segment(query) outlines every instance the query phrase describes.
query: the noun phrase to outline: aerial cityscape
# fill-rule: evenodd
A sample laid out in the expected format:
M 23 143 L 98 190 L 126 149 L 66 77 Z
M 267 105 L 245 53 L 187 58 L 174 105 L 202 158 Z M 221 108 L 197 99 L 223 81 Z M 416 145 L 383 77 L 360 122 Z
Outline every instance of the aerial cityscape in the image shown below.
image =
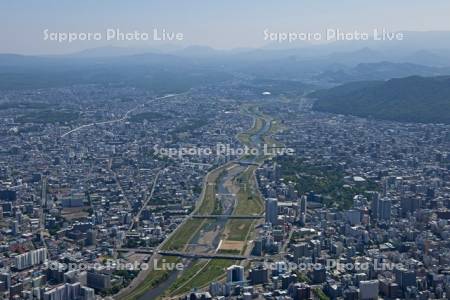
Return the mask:
M 405 1 L 372 3 L 349 0 L 344 3 L 293 1 L 277 4 L 268 1 L 228 2 L 137 1 L 133 4 L 82 1 L 76 2 L 44 0 L 40 3 L 0 3 L 0 60 L 0 299 L 21 300 L 145 300 L 150 299 L 215 300 L 438 299 L 450 299 L 450 29 L 448 1 Z

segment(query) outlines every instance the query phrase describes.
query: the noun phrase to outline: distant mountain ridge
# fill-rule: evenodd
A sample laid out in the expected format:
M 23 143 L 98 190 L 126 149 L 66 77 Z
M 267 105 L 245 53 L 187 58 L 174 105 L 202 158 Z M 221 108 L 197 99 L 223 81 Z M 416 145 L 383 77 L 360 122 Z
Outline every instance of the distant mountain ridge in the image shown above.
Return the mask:
M 356 81 L 385 80 L 395 78 L 399 78 L 417 75 L 426 77 L 446 75 L 450 75 L 450 68 L 441 68 L 410 63 L 395 63 L 387 61 L 380 61 L 382 62 L 370 63 L 361 63 L 354 67 L 350 68 L 343 68 L 327 70 L 315 76 L 315 79 L 337 84 L 342 84 L 347 82 Z
M 387 81 L 375 81 L 355 82 L 346 84 L 326 90 L 316 91 L 308 96 L 317 99 L 313 106 L 313 110 L 327 112 L 403 122 L 436 123 L 441 123 L 450 124 L 450 76 L 429 77 L 412 76 L 404 78 L 391 79 Z
M 144 48 L 135 48 L 108 46 L 93 48 L 70 54 L 35 56 L 0 54 L 0 90 L 9 89 L 57 87 L 76 84 L 121 84 L 148 88 L 152 90 L 172 90 L 172 82 L 176 84 L 175 91 L 207 83 L 223 82 L 234 77 L 302 82 L 309 85 L 328 87 L 355 81 L 385 80 L 415 75 L 424 76 L 435 76 L 450 75 L 450 43 L 445 38 L 450 36 L 450 32 L 409 32 L 409 40 L 392 42 L 338 42 L 323 44 L 293 43 L 287 48 L 277 47 L 282 45 L 269 45 L 272 47 L 225 49 L 216 49 L 205 46 L 185 46 L 172 44 L 160 45 L 148 45 Z

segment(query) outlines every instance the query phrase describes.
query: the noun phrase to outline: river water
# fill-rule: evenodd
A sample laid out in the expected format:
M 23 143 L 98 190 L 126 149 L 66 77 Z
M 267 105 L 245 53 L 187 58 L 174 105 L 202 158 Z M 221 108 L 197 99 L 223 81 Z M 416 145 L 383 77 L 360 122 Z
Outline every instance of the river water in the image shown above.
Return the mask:
M 181 271 L 172 271 L 167 279 L 156 287 L 148 291 L 139 298 L 139 300 L 143 300 L 156 299 L 164 294 L 164 293 L 176 280 Z M 230 194 L 231 192 L 225 184 L 226 181 L 232 177 L 237 176 L 241 172 L 245 170 L 242 166 L 238 166 L 235 168 L 239 168 L 239 172 L 228 172 L 223 176 L 219 179 L 219 183 L 217 187 L 217 192 L 220 194 Z M 252 147 L 257 147 L 261 152 L 262 137 L 269 131 L 271 124 L 264 119 L 263 121 L 264 123 L 261 129 L 257 131 L 254 135 L 250 137 L 252 143 Z M 225 219 L 218 219 L 214 226 L 219 226 L 222 230 L 226 224 L 227 220 Z M 253 157 L 251 158 L 246 158 L 241 160 L 241 162 L 248 163 L 254 163 L 257 157 Z M 217 235 L 212 243 L 212 247 L 217 247 L 220 241 L 220 235 Z M 200 238 L 201 233 L 199 231 L 193 238 L 191 242 L 194 245 Z M 230 207 L 227 211 L 223 212 L 225 214 L 231 213 Z M 213 228 L 205 228 L 205 230 L 209 230 Z

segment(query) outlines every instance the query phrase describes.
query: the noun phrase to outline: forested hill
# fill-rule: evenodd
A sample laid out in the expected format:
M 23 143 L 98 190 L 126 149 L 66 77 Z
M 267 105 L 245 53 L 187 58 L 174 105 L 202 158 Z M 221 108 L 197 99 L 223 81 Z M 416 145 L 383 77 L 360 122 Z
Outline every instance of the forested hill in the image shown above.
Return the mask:
M 308 96 L 318 99 L 313 106 L 313 110 L 342 114 L 405 122 L 436 123 L 443 123 L 450 124 L 450 76 L 430 77 L 411 76 L 405 78 L 393 79 L 386 81 L 376 81 L 354 82 L 329 89 L 317 91 Z

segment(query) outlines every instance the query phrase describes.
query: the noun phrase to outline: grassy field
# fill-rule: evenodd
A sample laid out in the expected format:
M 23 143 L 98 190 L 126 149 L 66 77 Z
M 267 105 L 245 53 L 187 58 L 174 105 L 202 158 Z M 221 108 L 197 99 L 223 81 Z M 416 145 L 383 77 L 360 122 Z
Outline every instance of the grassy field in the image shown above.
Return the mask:
M 204 221 L 200 219 L 188 219 L 183 226 L 179 227 L 176 231 L 165 243 L 162 248 L 162 250 L 183 250 L 185 246 L 191 239 L 194 235 L 201 227 Z
M 261 215 L 264 211 L 264 206 L 260 195 L 256 188 L 256 180 L 254 176 L 254 171 L 256 170 L 256 166 L 250 166 L 236 179 L 236 183 L 240 186 L 239 192 L 237 194 L 237 204 L 233 212 L 236 215 L 251 215 L 256 214 Z M 249 231 L 253 229 L 255 222 L 254 220 L 230 219 L 226 226 L 227 240 L 240 241 L 244 241 L 247 239 Z
M 197 273 L 201 272 L 204 268 L 209 262 L 208 260 L 200 260 L 202 261 L 195 260 L 189 267 L 170 287 L 166 292 L 165 295 L 175 295 L 178 293 L 188 292 L 192 287 L 189 283 Z
M 249 131 L 238 134 L 237 137 L 243 144 L 249 146 L 255 146 L 253 145 L 252 145 L 251 136 L 255 135 L 256 133 L 262 129 L 265 125 L 265 120 L 259 117 L 255 119 L 253 127 L 249 130 Z
M 259 131 L 268 123 L 270 123 L 270 127 L 268 131 L 262 138 L 262 143 L 266 144 L 270 149 L 274 144 L 277 148 L 283 146 L 273 138 L 273 134 L 283 129 L 282 124 L 261 112 L 257 106 L 246 106 L 241 109 L 241 113 L 251 115 L 255 118 L 254 123 L 251 129 L 246 132 L 241 133 L 236 136 L 243 145 L 250 147 L 254 147 L 258 146 L 251 141 L 251 136 L 255 134 Z M 255 163 L 261 163 L 269 157 L 261 155 L 255 159 Z M 247 159 L 251 158 L 250 156 L 243 158 Z
M 212 259 L 208 261 L 198 261 L 186 271 L 176 281 L 169 289 L 167 293 L 168 295 L 173 296 L 182 294 L 188 292 L 194 288 L 201 288 L 207 285 L 212 281 L 220 279 L 226 275 L 225 269 L 235 263 L 235 261 L 224 259 Z
M 200 206 L 198 210 L 198 214 L 212 214 L 217 208 L 216 194 L 217 182 L 224 173 L 225 167 L 220 167 L 222 168 L 217 169 L 210 173 L 207 180 L 206 189 Z
M 227 236 L 227 240 L 238 241 L 245 241 L 247 237 L 247 235 L 254 221 L 252 220 L 233 219 L 228 222 L 226 226 Z
M 204 225 L 205 220 L 197 219 L 188 219 L 183 226 L 179 226 L 171 237 L 167 240 L 161 250 L 182 250 L 186 244 L 188 244 L 197 231 Z M 197 212 L 199 214 L 211 214 L 219 209 L 216 202 L 216 183 L 223 174 L 226 166 L 220 168 L 213 171 L 208 175 L 206 187 L 202 200 Z
M 169 277 L 171 271 L 167 270 L 152 270 L 147 276 L 144 281 L 129 294 L 121 299 L 126 300 L 134 300 L 139 298 L 149 290 L 155 287 L 161 283 Z M 165 257 L 165 263 L 171 264 L 171 263 L 175 264 L 181 262 L 180 258 L 174 257 Z
M 232 214 L 238 215 L 261 214 L 264 210 L 263 202 L 256 188 L 256 183 L 254 175 L 254 171 L 256 170 L 256 166 L 249 166 L 237 179 L 236 184 L 240 184 L 240 189 L 236 196 L 237 196 L 237 204 Z
M 273 138 L 273 134 L 274 134 L 283 129 L 283 125 L 277 121 L 275 120 L 271 120 L 271 125 L 268 133 L 263 139 L 265 144 L 270 145 L 277 145 L 275 146 L 280 147 L 283 145 L 281 144 Z

